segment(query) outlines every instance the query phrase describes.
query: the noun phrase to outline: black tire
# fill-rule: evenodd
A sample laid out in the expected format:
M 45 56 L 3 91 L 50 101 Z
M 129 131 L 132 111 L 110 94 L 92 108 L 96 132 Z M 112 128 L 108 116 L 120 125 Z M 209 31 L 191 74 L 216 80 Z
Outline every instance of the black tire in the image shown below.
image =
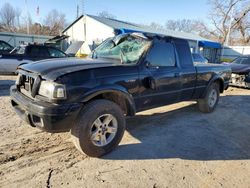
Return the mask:
M 100 157 L 112 151 L 120 142 L 123 136 L 125 129 L 126 124 L 124 114 L 121 109 L 117 104 L 113 102 L 108 100 L 104 100 L 100 99 L 101 100 L 96 100 L 91 102 L 87 104 L 79 114 L 77 121 L 73 128 L 71 129 L 71 133 L 74 143 L 76 147 L 79 151 L 88 155 L 92 157 Z M 108 144 L 104 146 L 98 146 L 93 143 L 94 142 L 98 143 L 98 141 L 94 141 L 91 139 L 91 135 L 93 136 L 93 132 L 94 122 L 101 117 L 106 115 L 111 115 L 112 118 L 115 118 L 116 129 L 116 133 L 114 133 L 112 138 Z M 105 134 L 105 138 L 107 134 L 112 135 L 108 133 L 100 133 L 100 131 L 94 131 L 98 132 L 98 138 L 101 139 L 101 135 Z
M 219 84 L 216 82 L 215 82 L 211 84 L 208 89 L 204 98 L 203 99 L 199 99 L 198 102 L 198 107 L 201 112 L 205 113 L 209 113 L 213 112 L 217 105 L 219 100 L 220 91 L 219 90 Z M 209 97 L 213 94 L 211 93 L 214 92 L 216 93 L 212 93 L 215 94 L 216 98 L 213 102 L 213 103 L 210 102 L 211 98 Z

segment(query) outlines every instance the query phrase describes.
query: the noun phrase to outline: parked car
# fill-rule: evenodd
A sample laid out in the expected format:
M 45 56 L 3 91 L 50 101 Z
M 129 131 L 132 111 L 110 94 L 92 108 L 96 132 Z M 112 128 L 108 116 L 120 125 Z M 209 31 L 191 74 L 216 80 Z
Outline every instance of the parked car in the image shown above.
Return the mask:
M 248 88 L 250 88 L 250 55 L 246 55 L 237 58 L 231 63 L 223 63 L 224 65 L 229 66 L 232 70 L 232 79 L 230 85 L 235 86 L 243 87 Z
M 10 53 L 13 49 L 13 47 L 11 45 L 4 41 L 0 40 L 0 55 L 6 54 Z
M 17 68 L 20 64 L 29 63 L 40 60 L 52 58 L 58 58 L 67 57 L 67 55 L 59 49 L 42 45 L 22 45 L 13 49 L 10 53 L 10 54 L 1 55 L 0 60 L 0 74 L 13 74 L 15 73 Z
M 125 116 L 133 116 L 137 112 L 182 101 L 192 100 L 197 101 L 200 111 L 207 113 L 212 112 L 216 107 L 220 95 L 228 86 L 231 74 L 230 68 L 222 65 L 206 64 L 193 64 L 191 52 L 187 40 L 150 34 L 140 34 L 134 33 L 119 35 L 106 41 L 96 48 L 88 59 L 62 59 L 46 60 L 31 64 L 22 65 L 18 69 L 18 78 L 15 85 L 11 87 L 11 103 L 18 114 L 33 127 L 37 127 L 48 132 L 62 132 L 71 131 L 72 137 L 77 148 L 82 152 L 94 157 L 99 157 L 113 150 L 119 143 L 123 136 L 125 128 Z
M 200 54 L 198 53 L 192 53 L 192 55 L 194 63 L 208 63 L 208 60 Z

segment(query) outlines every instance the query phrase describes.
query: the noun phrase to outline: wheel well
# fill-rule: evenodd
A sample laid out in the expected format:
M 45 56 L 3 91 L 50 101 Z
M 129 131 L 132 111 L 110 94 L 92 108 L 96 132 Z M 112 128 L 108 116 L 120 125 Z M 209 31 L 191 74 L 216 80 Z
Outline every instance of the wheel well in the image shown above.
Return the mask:
M 90 99 L 88 102 L 91 101 L 98 99 L 104 99 L 109 100 L 115 103 L 121 108 L 125 115 L 129 116 L 133 116 L 134 114 L 133 110 L 132 110 L 129 102 L 124 95 L 118 92 L 106 92 L 101 94 L 100 94 Z
M 224 92 L 224 84 L 223 80 L 219 79 L 215 80 L 214 82 L 219 84 L 219 88 L 221 94 L 222 93 Z

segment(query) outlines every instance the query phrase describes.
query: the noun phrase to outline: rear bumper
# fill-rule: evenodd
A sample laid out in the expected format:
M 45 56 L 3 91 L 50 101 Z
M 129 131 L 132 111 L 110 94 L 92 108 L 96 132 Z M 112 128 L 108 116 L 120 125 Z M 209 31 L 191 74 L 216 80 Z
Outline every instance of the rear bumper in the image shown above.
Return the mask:
M 35 101 L 25 96 L 17 90 L 15 86 L 12 86 L 10 90 L 11 99 L 11 103 L 14 109 L 19 116 L 33 127 L 37 127 L 47 132 L 55 133 L 56 132 L 65 132 L 69 131 L 72 127 L 80 110 L 81 110 L 82 104 L 78 103 L 68 104 L 53 104 L 45 102 L 39 101 Z

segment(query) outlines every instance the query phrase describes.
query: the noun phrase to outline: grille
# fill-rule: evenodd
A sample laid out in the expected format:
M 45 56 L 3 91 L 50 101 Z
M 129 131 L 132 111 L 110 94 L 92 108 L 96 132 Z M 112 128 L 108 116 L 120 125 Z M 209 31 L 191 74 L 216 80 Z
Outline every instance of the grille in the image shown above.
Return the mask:
M 41 81 L 40 76 L 34 75 L 30 73 L 20 72 L 19 71 L 18 77 L 16 83 L 18 90 L 25 95 L 29 97 L 34 98 L 36 95 L 38 91 L 40 84 Z

